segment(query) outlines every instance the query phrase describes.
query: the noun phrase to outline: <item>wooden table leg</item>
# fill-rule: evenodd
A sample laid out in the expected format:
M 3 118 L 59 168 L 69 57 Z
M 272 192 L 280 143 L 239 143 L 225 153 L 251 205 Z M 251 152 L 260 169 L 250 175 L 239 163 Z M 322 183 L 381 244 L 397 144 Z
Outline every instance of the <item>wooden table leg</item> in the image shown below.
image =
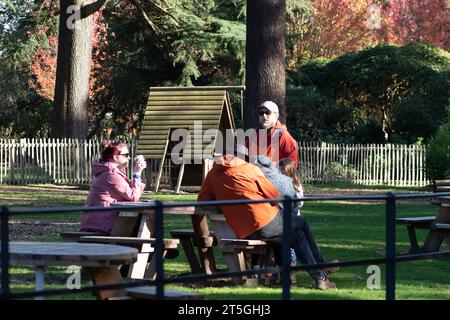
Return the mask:
M 238 253 L 234 252 L 224 252 L 223 250 L 223 257 L 228 269 L 228 271 L 233 272 L 240 271 L 244 271 L 246 270 L 246 266 L 245 259 L 243 252 Z M 236 285 L 239 285 L 244 284 L 244 278 L 241 276 L 233 276 L 232 279 L 232 283 Z
M 424 251 L 427 252 L 431 252 L 438 251 L 444 239 L 442 233 L 436 230 L 431 229 L 425 241 L 424 246 Z M 439 207 L 435 222 L 438 223 L 450 223 L 450 207 L 441 207 L 443 206 Z
M 134 279 L 143 279 L 147 271 L 147 263 L 151 261 L 152 253 L 154 249 L 151 244 L 147 243 L 139 246 L 139 251 L 138 255 L 137 260 L 134 264 L 130 266 L 128 277 Z M 149 239 L 154 233 L 154 217 L 144 216 L 146 215 L 140 215 L 140 222 L 138 230 L 136 237 L 139 238 Z
M 195 240 L 199 245 L 199 249 L 198 247 L 200 260 L 203 269 L 206 274 L 211 274 L 216 271 L 216 265 L 212 246 L 206 247 L 200 245 L 205 242 L 204 239 L 210 238 L 209 230 L 206 216 L 197 214 L 191 216 L 193 227 L 195 235 Z
M 91 278 L 94 285 L 101 285 L 116 284 L 123 283 L 123 280 L 117 266 L 112 267 L 85 267 L 85 269 Z M 121 297 L 126 296 L 126 291 L 123 289 L 114 289 L 110 290 L 105 290 L 96 292 L 97 299 L 104 300 L 113 297 Z
M 35 290 L 38 291 L 42 291 L 44 290 L 45 282 L 45 267 L 43 266 L 36 266 L 35 271 Z M 35 300 L 44 300 L 44 297 L 42 296 L 37 296 L 36 295 Z
M 141 278 L 144 279 L 155 280 L 156 278 L 157 273 L 156 270 L 156 260 L 155 255 L 153 252 L 149 257 L 149 261 L 146 268 L 144 276 Z M 163 262 L 168 250 L 163 250 L 163 256 L 162 254 Z
M 186 255 L 186 257 L 191 268 L 192 273 L 202 273 L 204 272 L 197 257 L 194 247 L 193 242 L 190 238 L 184 237 L 185 238 L 180 238 L 181 243 L 184 251 Z
M 430 230 L 425 241 L 424 246 L 424 251 L 427 252 L 433 252 L 438 251 L 442 243 L 443 239 L 438 230 Z
M 440 223 L 450 223 L 450 207 L 439 207 L 435 222 Z
M 415 228 L 414 226 L 408 225 L 407 228 L 411 249 L 411 253 L 416 253 L 420 251 L 419 248 L 416 235 Z

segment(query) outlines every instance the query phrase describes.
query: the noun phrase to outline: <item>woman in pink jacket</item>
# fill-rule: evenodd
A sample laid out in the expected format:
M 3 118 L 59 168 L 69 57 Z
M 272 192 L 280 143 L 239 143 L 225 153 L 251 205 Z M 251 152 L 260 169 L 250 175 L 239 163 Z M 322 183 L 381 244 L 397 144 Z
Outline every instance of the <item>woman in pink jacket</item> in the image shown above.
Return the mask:
M 146 185 L 141 182 L 141 175 L 142 171 L 146 166 L 145 160 L 140 160 L 136 162 L 133 173 L 133 178 L 131 182 L 127 176 L 126 171 L 129 164 L 130 156 L 127 143 L 119 142 L 112 143 L 108 142 L 102 143 L 103 150 L 101 156 L 101 160 L 93 164 L 92 170 L 94 177 L 86 203 L 87 206 L 101 206 L 108 207 L 118 201 L 124 201 L 137 202 L 140 198 Z M 90 212 L 84 213 L 81 223 L 80 231 L 91 231 L 103 233 L 109 235 L 117 218 L 117 211 L 100 211 L 98 212 Z

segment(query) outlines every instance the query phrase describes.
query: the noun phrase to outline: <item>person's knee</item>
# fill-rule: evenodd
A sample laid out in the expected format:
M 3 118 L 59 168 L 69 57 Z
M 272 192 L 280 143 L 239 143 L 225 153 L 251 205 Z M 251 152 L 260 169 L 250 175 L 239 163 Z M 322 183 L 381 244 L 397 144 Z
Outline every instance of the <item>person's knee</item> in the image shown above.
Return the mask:
M 301 216 L 296 215 L 292 215 L 292 229 L 295 230 L 300 230 L 304 228 L 307 224 L 306 217 L 305 218 L 302 214 Z
M 302 226 L 307 224 L 307 218 L 303 215 L 297 216 L 299 219 L 298 219 L 300 223 Z
M 297 230 L 297 231 L 292 233 L 291 238 L 291 245 L 292 247 L 300 244 L 304 241 L 305 241 L 305 235 L 303 231 L 301 230 Z

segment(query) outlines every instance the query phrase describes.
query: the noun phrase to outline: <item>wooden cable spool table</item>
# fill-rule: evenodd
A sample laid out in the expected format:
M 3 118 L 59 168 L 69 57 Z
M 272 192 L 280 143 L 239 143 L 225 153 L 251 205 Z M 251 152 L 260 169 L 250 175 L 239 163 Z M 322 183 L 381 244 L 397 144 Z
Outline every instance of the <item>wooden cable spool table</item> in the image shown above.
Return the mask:
M 95 285 L 101 285 L 122 283 L 122 278 L 117 266 L 124 264 L 130 264 L 136 261 L 138 250 L 134 248 L 116 245 L 105 244 L 62 242 L 10 242 L 9 247 L 10 263 L 17 265 L 32 265 L 36 266 L 35 277 L 36 291 L 42 291 L 44 288 L 44 274 L 46 266 L 67 266 L 76 265 L 84 267 L 86 269 Z M 125 295 L 123 289 L 111 289 L 97 292 L 97 298 L 104 299 L 113 296 Z M 35 297 L 39 300 L 44 299 L 41 297 Z

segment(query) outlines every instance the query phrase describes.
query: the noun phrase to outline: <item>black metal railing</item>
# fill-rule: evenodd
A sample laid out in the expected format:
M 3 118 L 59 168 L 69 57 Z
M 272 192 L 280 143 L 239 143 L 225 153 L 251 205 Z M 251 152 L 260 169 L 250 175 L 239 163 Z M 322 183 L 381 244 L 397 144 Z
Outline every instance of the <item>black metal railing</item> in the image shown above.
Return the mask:
M 298 271 L 340 266 L 344 267 L 361 265 L 386 264 L 386 300 L 395 300 L 396 268 L 396 263 L 433 258 L 450 256 L 450 250 L 401 255 L 397 256 L 395 250 L 396 239 L 395 235 L 396 203 L 397 199 L 434 198 L 440 196 L 450 196 L 450 191 L 441 193 L 413 194 L 405 194 L 397 195 L 391 192 L 384 195 L 334 196 L 323 196 L 305 197 L 294 199 L 239 200 L 165 203 L 157 200 L 149 204 L 135 205 L 113 205 L 109 207 L 65 207 L 43 208 L 19 208 L 2 206 L 0 214 L 1 228 L 1 290 L 0 299 L 16 299 L 40 296 L 58 295 L 135 287 L 145 285 L 156 285 L 156 299 L 164 300 L 164 285 L 170 283 L 182 283 L 200 281 L 217 278 L 266 273 L 281 272 L 282 278 L 282 299 L 290 299 L 290 270 Z M 85 287 L 78 289 L 54 289 L 30 292 L 12 293 L 10 289 L 9 269 L 10 265 L 9 250 L 9 232 L 8 223 L 10 216 L 25 214 L 44 214 L 101 211 L 122 210 L 141 210 L 144 209 L 155 209 L 155 238 L 156 280 L 135 280 L 131 282 L 107 285 Z M 233 205 L 253 203 L 265 203 L 268 202 L 282 202 L 285 209 L 283 217 L 283 228 L 289 232 L 283 232 L 282 253 L 282 267 L 267 267 L 257 270 L 216 272 L 212 274 L 197 274 L 174 276 L 164 276 L 164 270 L 163 257 L 164 209 L 176 207 L 207 207 L 223 205 Z M 289 259 L 290 241 L 290 210 L 292 202 L 305 201 L 322 201 L 325 200 L 386 200 L 386 253 L 384 257 L 321 263 L 291 267 Z

